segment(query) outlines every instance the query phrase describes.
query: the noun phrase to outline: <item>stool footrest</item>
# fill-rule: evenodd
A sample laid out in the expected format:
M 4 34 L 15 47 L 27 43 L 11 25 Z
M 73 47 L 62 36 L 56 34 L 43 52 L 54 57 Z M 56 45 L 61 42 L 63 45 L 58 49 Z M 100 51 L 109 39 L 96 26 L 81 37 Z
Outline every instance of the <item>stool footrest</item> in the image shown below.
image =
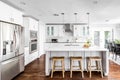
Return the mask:
M 81 67 L 79 66 L 71 66 L 74 67 Z
M 61 67 L 62 69 L 62 66 L 54 66 L 57 67 Z
M 91 70 L 91 71 L 102 71 L 97 69 Z M 90 70 L 89 71 L 90 71 Z
M 56 71 L 64 71 L 61 69 L 52 70 L 55 72 Z
M 71 70 L 74 71 L 83 71 L 81 70 Z

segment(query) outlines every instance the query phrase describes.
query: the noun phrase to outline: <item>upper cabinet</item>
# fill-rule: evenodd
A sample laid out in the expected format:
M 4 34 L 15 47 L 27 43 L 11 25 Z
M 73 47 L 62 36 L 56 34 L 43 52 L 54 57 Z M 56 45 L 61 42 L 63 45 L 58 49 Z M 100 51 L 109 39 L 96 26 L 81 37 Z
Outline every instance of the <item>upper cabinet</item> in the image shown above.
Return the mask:
M 24 27 L 27 27 L 29 30 L 38 31 L 38 26 L 39 22 L 36 20 L 30 17 L 24 17 L 23 21 L 24 19 Z
M 74 33 L 74 36 L 77 37 L 81 37 L 89 35 L 89 29 L 88 25 L 73 25 L 74 30 L 73 28 L 74 32 L 73 30 Z
M 25 28 L 25 47 L 29 47 L 30 37 L 30 33 L 33 32 L 38 32 L 38 21 L 30 17 L 25 17 L 24 15 L 23 20 L 23 25 Z
M 63 36 L 63 31 L 64 33 L 63 26 L 64 25 L 47 25 L 46 28 L 46 33 L 47 37 L 52 37 Z
M 89 35 L 89 28 L 87 24 L 76 24 L 78 25 L 72 24 L 60 24 L 56 25 L 58 24 L 52 25 L 54 24 L 50 25 L 51 24 L 47 25 L 46 26 L 46 31 L 47 37 L 64 37 L 68 36 L 77 37 L 84 37 Z
M 23 15 L 22 17 L 23 13 L 22 12 L 4 3 L 0 1 L 0 11 L 1 9 L 0 16 L 0 20 L 13 23 L 21 25 L 23 25 Z
M 30 18 L 29 19 L 29 29 L 31 30 L 38 31 L 38 21 L 34 19 Z

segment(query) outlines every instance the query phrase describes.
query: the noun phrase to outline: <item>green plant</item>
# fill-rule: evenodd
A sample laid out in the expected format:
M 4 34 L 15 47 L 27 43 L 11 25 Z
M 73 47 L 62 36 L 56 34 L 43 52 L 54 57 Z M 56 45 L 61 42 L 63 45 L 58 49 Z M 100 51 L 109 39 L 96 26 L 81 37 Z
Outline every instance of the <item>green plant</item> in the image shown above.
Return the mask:
M 116 39 L 115 38 L 115 42 L 114 40 L 115 44 L 120 44 L 120 40 Z

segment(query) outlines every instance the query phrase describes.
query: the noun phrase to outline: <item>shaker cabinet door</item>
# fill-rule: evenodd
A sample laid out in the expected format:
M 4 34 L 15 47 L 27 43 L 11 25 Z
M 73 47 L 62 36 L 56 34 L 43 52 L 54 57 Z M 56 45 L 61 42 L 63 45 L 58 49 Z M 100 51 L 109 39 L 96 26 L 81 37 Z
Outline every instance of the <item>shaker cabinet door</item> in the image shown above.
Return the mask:
M 63 36 L 64 30 L 63 29 L 63 25 L 47 25 L 46 28 L 46 36 L 49 37 L 57 37 L 60 36 L 58 37 Z
M 0 1 L 0 11 L 1 9 L 0 14 L 0 20 L 4 21 L 18 24 L 23 25 L 23 21 L 22 17 L 23 13 L 20 11 L 4 3 Z
M 87 35 L 87 26 L 85 25 L 74 25 L 74 36 L 77 37 L 82 37 Z

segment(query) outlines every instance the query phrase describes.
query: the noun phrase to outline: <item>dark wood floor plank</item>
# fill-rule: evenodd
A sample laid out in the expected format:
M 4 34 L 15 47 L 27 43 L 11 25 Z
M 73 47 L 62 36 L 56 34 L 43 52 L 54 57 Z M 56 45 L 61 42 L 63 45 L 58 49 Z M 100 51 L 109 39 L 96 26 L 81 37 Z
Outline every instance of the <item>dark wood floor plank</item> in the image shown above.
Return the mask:
M 56 72 L 54 73 L 54 77 L 51 79 L 50 76 L 45 76 L 45 55 L 43 55 L 38 59 L 37 59 L 31 63 L 29 64 L 25 67 L 25 71 L 19 75 L 14 78 L 13 80 L 114 80 L 120 80 L 120 65 L 118 65 L 111 61 L 110 61 L 109 65 L 110 63 L 110 70 L 109 70 L 110 72 L 108 77 L 101 78 L 101 76 L 99 72 L 92 72 L 92 78 L 90 79 L 89 77 L 89 73 L 85 72 L 84 71 L 85 78 L 81 78 L 81 73 L 79 72 L 73 72 L 73 78 L 70 78 L 70 72 L 65 72 L 65 78 L 63 79 L 62 77 L 62 73 L 60 72 Z

